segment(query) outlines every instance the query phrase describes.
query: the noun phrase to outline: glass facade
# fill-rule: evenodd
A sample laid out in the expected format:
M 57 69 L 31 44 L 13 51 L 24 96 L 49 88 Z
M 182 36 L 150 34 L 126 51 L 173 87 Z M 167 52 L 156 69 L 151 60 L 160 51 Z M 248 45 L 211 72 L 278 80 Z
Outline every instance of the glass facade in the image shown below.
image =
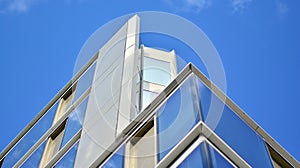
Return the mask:
M 125 167 L 126 162 L 137 165 L 153 165 L 161 163 L 175 146 L 183 140 L 198 123 L 202 121 L 228 145 L 234 151 L 245 161 L 252 167 L 273 167 L 267 148 L 263 139 L 249 126 L 226 104 L 213 92 L 195 75 L 191 74 L 161 103 L 155 111 L 154 120 L 151 127 L 148 128 L 139 140 L 135 140 L 135 135 L 118 149 L 101 167 Z M 51 126 L 59 103 L 55 103 L 44 115 L 12 149 L 5 158 L 2 167 L 11 167 L 17 163 L 34 144 Z M 176 166 L 181 167 L 237 167 L 222 153 L 206 141 L 200 143 L 195 149 L 191 150 L 189 154 L 185 154 L 184 159 Z M 82 127 L 84 117 L 89 99 L 89 95 L 68 115 L 66 123 L 63 133 L 63 137 L 60 144 L 60 149 L 66 145 Z M 40 146 L 35 149 L 21 165 L 20 167 L 38 167 L 43 156 L 47 141 L 44 141 Z M 57 167 L 73 167 L 75 162 L 79 141 L 77 141 L 59 160 L 54 166 Z M 153 99 L 157 97 L 157 93 L 144 90 L 143 99 L 145 103 L 150 103 Z M 144 159 L 134 159 L 149 149 L 149 144 L 153 145 L 151 153 L 155 156 Z M 129 154 L 131 159 L 126 158 L 125 153 Z M 183 157 L 182 153 L 177 159 Z M 127 143 L 131 147 L 125 147 Z M 185 146 L 189 148 L 189 143 Z
M 271 157 L 266 145 L 265 133 L 270 140 L 266 132 L 261 133 L 251 124 L 252 120 L 243 114 L 244 121 L 240 112 L 231 101 L 223 101 L 227 98 L 217 88 L 203 84 L 211 82 L 192 65 L 189 65 L 178 75 L 175 51 L 165 52 L 140 45 L 138 38 L 130 37 L 128 33 L 133 33 L 139 29 L 132 21 L 126 23 L 115 36 L 100 49 L 94 63 L 85 66 L 85 72 L 80 71 L 81 74 L 75 77 L 71 87 L 67 85 L 52 102 L 56 102 L 37 122 L 29 124 L 27 133 L 22 133 L 21 138 L 1 155 L 0 168 L 23 167 L 98 167 L 167 167 L 220 167 L 224 168 L 237 167 L 248 167 L 240 165 L 247 165 L 254 167 L 273 168 Z M 281 161 L 287 158 L 293 161 L 292 157 L 278 153 L 278 157 L 285 156 Z M 166 56 L 160 60 L 160 56 Z M 110 147 L 115 149 L 109 151 Z M 285 162 L 287 166 L 290 162 Z M 174 82 L 170 82 L 175 78 Z
M 273 167 L 266 147 L 264 142 L 254 130 L 253 130 L 240 118 L 225 104 L 212 92 L 198 79 L 197 82 L 198 92 L 200 99 L 201 109 L 203 116 L 204 122 L 234 150 L 252 166 L 255 167 Z
M 190 75 L 159 108 L 157 111 L 157 132 L 158 162 L 162 160 L 171 150 L 174 146 L 178 144 L 201 119 L 219 136 L 250 165 L 254 167 L 272 167 L 271 160 L 263 140 L 245 123 L 225 104 L 212 92 L 194 75 Z M 212 167 L 232 167 L 234 166 L 225 159 L 214 149 L 210 145 L 203 143 L 205 148 L 200 146 L 191 154 L 190 159 L 183 162 L 180 166 L 194 165 L 193 162 L 198 162 L 205 167 L 209 165 Z M 220 113 L 215 111 L 217 108 L 210 110 L 211 99 L 215 99 L 213 104 L 223 107 L 221 114 L 216 124 L 208 120 L 208 116 L 211 115 L 215 116 Z M 196 154 L 200 152 L 198 159 L 194 158 Z M 199 159 L 202 152 L 202 160 Z M 248 149 L 250 145 L 252 149 Z
M 17 161 L 23 157 L 28 150 L 43 136 L 46 131 L 48 131 L 51 126 L 57 109 L 58 103 L 58 102 L 51 107 L 27 133 L 24 136 L 12 149 L 7 155 L 4 160 L 2 167 L 5 168 L 11 168 Z

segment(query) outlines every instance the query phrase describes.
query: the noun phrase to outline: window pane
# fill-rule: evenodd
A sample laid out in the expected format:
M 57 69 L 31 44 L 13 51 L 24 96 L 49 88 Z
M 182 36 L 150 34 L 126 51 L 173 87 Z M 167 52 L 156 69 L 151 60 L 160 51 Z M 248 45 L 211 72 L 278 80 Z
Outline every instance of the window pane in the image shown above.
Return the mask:
M 79 142 L 77 142 L 63 157 L 62 159 L 58 161 L 54 167 L 57 168 L 69 168 L 74 167 L 75 160 L 78 147 Z
M 170 68 L 170 63 L 163 61 L 155 59 L 150 58 L 148 57 L 144 57 L 144 62 L 143 77 L 145 81 L 149 81 L 150 82 L 159 84 L 167 86 L 170 82 L 171 81 Z
M 23 168 L 31 168 L 29 167 L 35 168 L 39 166 L 41 159 L 41 158 L 43 154 L 46 143 L 46 142 L 47 141 L 43 142 L 39 148 L 35 151 L 32 154 L 21 166 Z
M 88 96 L 78 107 L 76 107 L 74 111 L 69 115 L 67 123 L 65 129 L 65 131 L 62 142 L 60 149 L 61 148 L 78 132 L 82 127 L 82 124 L 83 120 L 87 105 L 88 100 Z
M 115 154 L 112 154 L 114 155 L 110 158 L 109 159 L 105 164 L 100 167 L 104 168 L 120 168 L 124 167 L 124 148 L 126 147 L 122 146 Z
M 233 168 L 234 166 L 227 160 L 217 151 L 211 146 L 207 143 L 206 143 L 209 149 L 210 157 L 210 162 L 212 166 L 212 167 L 217 168 L 221 167 L 222 168 Z
M 201 148 L 200 146 L 204 144 L 200 144 L 192 153 L 191 152 L 187 158 L 185 158 L 185 160 L 177 167 L 180 168 L 204 168 L 203 162 L 202 161 L 201 152 Z
M 158 159 L 159 161 L 186 135 L 196 124 L 200 120 L 199 116 L 199 112 L 197 104 L 195 93 L 194 77 L 190 76 L 173 94 L 159 109 L 157 113 L 158 141 L 158 148 L 159 154 Z
M 205 168 L 209 167 L 214 168 L 231 168 L 235 167 L 218 152 L 211 146 L 207 143 L 206 142 L 202 142 L 199 146 L 194 149 L 180 164 L 178 167 L 183 168 Z
M 44 133 L 51 127 L 55 113 L 57 109 L 58 103 L 55 103 L 44 115 L 24 136 L 12 149 L 7 155 L 2 166 L 4 168 L 9 168 L 13 166 L 36 142 L 37 141 L 41 138 Z
M 147 90 L 143 90 L 143 97 L 142 104 L 143 102 L 142 109 L 143 109 L 149 105 L 154 99 L 155 98 L 157 97 L 158 93 L 152 92 Z
M 95 68 L 96 64 L 94 63 L 80 78 L 78 81 L 76 88 L 74 97 L 73 102 L 77 102 L 75 101 L 89 88 L 92 83 L 94 75 Z
M 198 90 L 200 99 L 201 109 L 205 123 L 215 132 L 234 150 L 247 162 L 253 167 L 272 167 L 270 159 L 264 142 L 257 133 L 253 130 L 240 118 L 226 105 L 215 95 L 198 79 Z

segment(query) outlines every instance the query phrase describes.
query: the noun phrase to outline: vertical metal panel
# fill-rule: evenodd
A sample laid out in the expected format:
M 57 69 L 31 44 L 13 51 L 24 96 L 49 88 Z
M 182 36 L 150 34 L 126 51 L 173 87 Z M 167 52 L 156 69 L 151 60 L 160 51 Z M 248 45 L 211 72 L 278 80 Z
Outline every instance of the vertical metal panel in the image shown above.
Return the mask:
M 124 69 L 130 69 L 127 67 L 133 67 L 132 65 L 128 66 L 126 63 L 125 55 L 128 32 L 128 23 L 126 23 L 99 51 L 99 56 L 97 61 L 96 70 L 94 78 L 94 83 L 92 84 L 92 88 L 83 125 L 82 133 L 75 162 L 75 167 L 89 167 L 93 162 L 98 157 L 114 142 L 116 135 L 116 129 L 119 111 L 120 95 L 122 91 L 122 80 L 125 74 Z

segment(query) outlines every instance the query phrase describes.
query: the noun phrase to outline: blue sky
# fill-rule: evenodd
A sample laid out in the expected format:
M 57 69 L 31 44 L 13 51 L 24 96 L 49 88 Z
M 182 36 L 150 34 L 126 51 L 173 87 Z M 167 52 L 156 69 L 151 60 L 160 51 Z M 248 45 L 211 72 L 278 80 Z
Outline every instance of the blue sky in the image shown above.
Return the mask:
M 81 47 L 91 34 L 102 25 L 115 18 L 126 14 L 141 11 L 162 11 L 176 14 L 189 20 L 198 26 L 205 32 L 217 49 L 224 65 L 227 82 L 227 94 L 251 117 L 298 160 L 300 160 L 299 125 L 300 111 L 298 107 L 300 91 L 300 24 L 299 20 L 300 14 L 299 7 L 300 1 L 284 0 L 225 0 L 221 2 L 216 0 L 186 0 L 138 1 L 134 0 L 129 2 L 113 0 L 102 2 L 95 0 L 56 0 L 52 1 L 46 0 L 0 0 L 0 70 L 1 74 L 0 93 L 1 118 L 0 125 L 0 151 L 13 139 L 72 77 L 74 64 Z

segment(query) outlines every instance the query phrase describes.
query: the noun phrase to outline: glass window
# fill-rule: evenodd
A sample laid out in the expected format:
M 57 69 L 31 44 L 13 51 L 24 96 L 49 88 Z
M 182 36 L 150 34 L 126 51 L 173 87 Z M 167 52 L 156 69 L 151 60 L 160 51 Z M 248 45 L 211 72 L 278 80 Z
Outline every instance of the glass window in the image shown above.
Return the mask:
M 178 167 L 181 168 L 205 168 L 209 167 L 214 168 L 231 168 L 235 167 L 218 152 L 211 146 L 206 142 L 204 141 L 198 146 L 181 162 Z
M 203 143 L 201 144 L 189 154 L 187 158 L 185 158 L 183 162 L 177 167 L 179 168 L 205 168 L 203 164 L 201 153 L 201 146 L 203 146 Z
M 142 110 L 143 109 L 146 107 L 157 97 L 158 93 L 149 91 L 147 90 L 143 90 L 143 97 L 142 104 L 143 102 L 142 106 Z
M 144 63 L 143 76 L 143 80 L 150 82 L 155 83 L 166 86 L 170 83 L 171 79 L 170 68 L 170 63 L 164 61 L 151 58 L 147 57 L 144 57 Z
M 61 149 L 77 132 L 81 129 L 84 117 L 84 116 L 86 109 L 88 100 L 88 96 L 78 107 L 76 107 L 74 111 L 69 115 L 65 129 L 65 131 L 62 142 L 60 146 Z
M 96 64 L 94 63 L 80 78 L 77 83 L 77 84 L 74 97 L 73 102 L 76 102 L 77 99 L 90 87 L 93 81 L 94 73 Z
M 34 168 L 39 167 L 39 166 L 41 159 L 41 158 L 43 154 L 46 143 L 46 141 L 42 143 L 41 146 L 36 149 L 38 150 L 35 150 L 32 154 L 21 166 L 21 168 L 27 168 L 31 167 Z
M 159 162 L 185 135 L 200 121 L 199 115 L 199 111 L 197 103 L 198 102 L 193 99 L 196 98 L 195 94 L 195 90 L 194 79 L 191 75 L 171 96 L 159 109 L 157 113 L 158 145 L 158 150 L 159 154 L 158 158 Z
M 124 156 L 125 152 L 124 154 L 125 147 L 123 145 L 116 153 L 115 152 L 111 158 L 110 157 L 108 161 L 104 163 L 105 164 L 100 167 L 104 168 L 119 168 L 124 167 Z
M 74 146 L 63 156 L 61 160 L 58 161 L 54 167 L 57 168 L 67 168 L 74 167 L 75 160 L 78 147 L 79 142 L 80 141 L 76 142 Z
M 197 83 L 200 100 L 201 110 L 203 115 L 203 119 L 208 126 L 234 150 L 247 162 L 253 167 L 272 167 L 270 159 L 264 142 L 257 133 L 253 130 L 213 93 L 198 79 Z
M 20 158 L 24 156 L 27 151 L 39 140 L 42 136 L 51 126 L 57 109 L 58 103 L 55 103 L 44 115 L 24 136 L 12 149 L 7 155 L 2 166 L 4 168 L 8 168 L 13 167 L 13 166 Z
M 224 168 L 232 168 L 236 166 L 234 166 L 227 160 L 217 151 L 211 146 L 207 143 L 204 144 L 208 145 L 205 147 L 208 147 L 209 153 L 210 155 L 209 156 L 210 162 L 212 166 L 212 167 L 217 168 L 221 167 Z

